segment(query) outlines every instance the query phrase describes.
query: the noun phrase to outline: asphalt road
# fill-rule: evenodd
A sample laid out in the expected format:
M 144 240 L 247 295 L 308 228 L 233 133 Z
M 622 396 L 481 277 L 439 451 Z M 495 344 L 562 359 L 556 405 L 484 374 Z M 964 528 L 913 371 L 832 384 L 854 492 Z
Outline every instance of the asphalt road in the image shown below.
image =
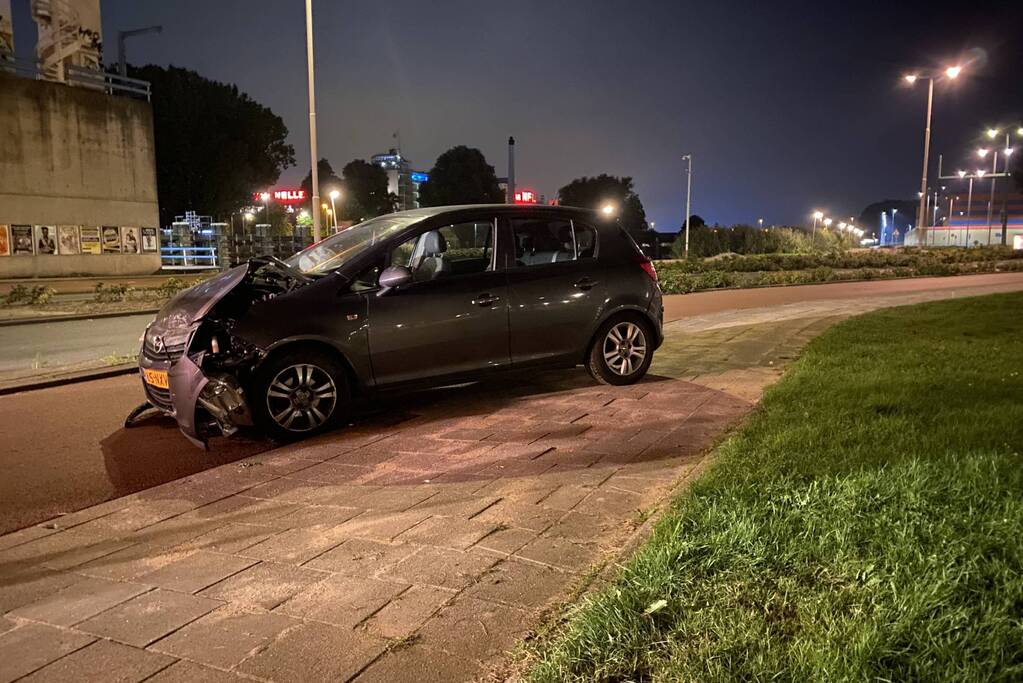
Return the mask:
M 242 438 L 214 440 L 206 453 L 191 445 L 168 419 L 156 417 L 133 429 L 123 429 L 123 419 L 143 398 L 137 375 L 131 375 L 9 395 L 0 397 L 0 506 L 0 533 L 11 530 L 232 461 L 269 449 L 268 442 Z M 765 310 L 803 302 L 887 297 L 924 292 L 944 292 L 943 296 L 986 293 L 1000 289 L 1023 289 L 1023 273 L 934 278 L 710 292 L 666 298 L 666 321 L 739 310 L 759 308 L 759 320 Z M 115 318 L 84 325 L 91 346 L 111 345 L 108 335 L 116 333 L 130 339 L 133 347 L 144 321 Z M 33 348 L 44 354 L 51 349 L 67 349 L 80 344 L 65 327 L 55 327 L 52 331 L 21 342 L 22 357 Z M 6 345 L 6 335 L 19 328 L 0 328 Z M 5 347 L 3 362 L 9 361 Z
M 154 314 L 147 314 L 9 326 L 0 327 L 0 378 L 7 379 L 45 372 L 47 368 L 58 368 L 100 363 L 101 359 L 121 357 L 137 353 L 139 346 L 139 336 Z

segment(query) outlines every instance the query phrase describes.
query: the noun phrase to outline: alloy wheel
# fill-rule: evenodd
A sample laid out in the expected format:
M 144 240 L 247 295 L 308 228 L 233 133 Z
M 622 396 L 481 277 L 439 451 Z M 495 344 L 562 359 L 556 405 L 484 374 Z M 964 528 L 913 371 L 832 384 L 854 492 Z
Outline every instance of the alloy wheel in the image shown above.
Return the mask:
M 602 349 L 604 361 L 611 370 L 618 375 L 623 376 L 630 375 L 642 366 L 647 354 L 647 346 L 644 332 L 638 325 L 632 322 L 625 321 L 619 323 L 611 328 L 605 338 Z
M 337 401 L 337 389 L 333 380 L 327 372 L 318 366 L 310 364 L 294 364 L 279 371 L 267 388 L 266 397 L 268 411 L 273 420 L 282 428 L 294 432 L 304 432 L 313 430 L 326 423 L 334 411 Z

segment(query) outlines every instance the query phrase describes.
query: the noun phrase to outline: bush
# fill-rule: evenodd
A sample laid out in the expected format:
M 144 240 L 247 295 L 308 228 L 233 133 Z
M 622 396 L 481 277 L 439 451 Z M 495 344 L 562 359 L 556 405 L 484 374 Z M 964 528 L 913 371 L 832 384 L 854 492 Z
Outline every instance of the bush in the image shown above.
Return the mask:
M 2 301 L 3 305 L 30 305 L 47 304 L 57 292 L 52 288 L 38 285 L 30 287 L 20 284 L 14 286 L 6 296 L 0 298 Z
M 96 284 L 94 291 L 94 301 L 101 303 L 106 303 L 121 302 L 130 298 L 135 293 L 135 288 L 124 284 L 106 285 L 101 282 Z

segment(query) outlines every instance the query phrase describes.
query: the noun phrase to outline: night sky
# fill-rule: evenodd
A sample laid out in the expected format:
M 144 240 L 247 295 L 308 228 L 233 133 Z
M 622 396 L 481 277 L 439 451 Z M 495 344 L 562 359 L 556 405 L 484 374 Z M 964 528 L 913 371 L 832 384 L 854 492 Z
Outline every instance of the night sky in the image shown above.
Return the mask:
M 989 125 L 1023 121 L 1023 10 L 1020 3 L 606 2 L 602 0 L 535 2 L 317 0 L 314 4 L 320 153 L 338 169 L 351 159 L 388 150 L 400 128 L 402 152 L 424 171 L 450 145 L 480 147 L 499 175 L 506 175 L 506 137 L 517 138 L 517 185 L 549 196 L 574 177 L 602 173 L 631 176 L 656 230 L 677 230 L 684 212 L 683 154 L 694 154 L 693 211 L 711 222 L 795 223 L 817 207 L 837 216 L 856 215 L 873 200 L 914 196 L 919 185 L 926 87 L 906 88 L 899 79 L 909 66 L 938 67 L 962 60 L 967 69 L 952 87 L 937 87 L 932 154 L 945 153 L 947 174 L 964 165 L 979 133 Z M 303 1 L 102 0 L 107 61 L 116 60 L 116 30 L 162 23 L 163 35 L 141 37 L 129 42 L 129 62 L 189 67 L 210 78 L 232 83 L 285 118 L 299 165 L 284 172 L 279 185 L 295 184 L 309 170 Z M 19 55 L 35 40 L 26 0 L 13 0 Z

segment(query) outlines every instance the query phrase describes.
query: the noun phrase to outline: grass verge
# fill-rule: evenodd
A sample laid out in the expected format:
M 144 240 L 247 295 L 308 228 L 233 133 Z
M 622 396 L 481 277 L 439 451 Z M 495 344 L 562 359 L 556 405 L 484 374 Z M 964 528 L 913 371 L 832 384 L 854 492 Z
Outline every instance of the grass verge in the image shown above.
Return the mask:
M 570 615 L 560 634 L 533 651 L 532 681 L 845 680 L 1020 680 L 1023 676 L 1023 350 L 1023 294 L 1009 294 L 883 310 L 842 323 L 813 342 L 746 425 L 718 449 L 716 465 L 674 503 L 649 540 L 609 587 L 585 601 Z

